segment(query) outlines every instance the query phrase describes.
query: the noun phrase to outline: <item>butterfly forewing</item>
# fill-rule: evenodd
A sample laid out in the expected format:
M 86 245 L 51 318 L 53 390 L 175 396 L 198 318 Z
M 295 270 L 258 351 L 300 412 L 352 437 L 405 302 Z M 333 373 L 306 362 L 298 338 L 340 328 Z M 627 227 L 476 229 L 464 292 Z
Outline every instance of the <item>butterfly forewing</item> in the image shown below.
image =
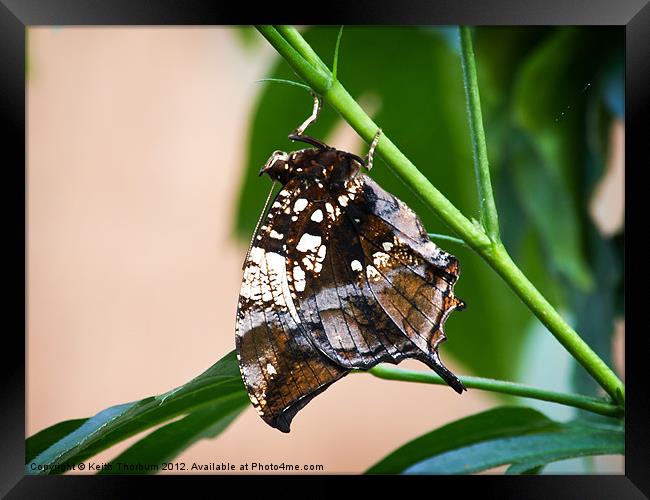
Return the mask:
M 316 350 L 301 325 L 288 287 L 286 267 L 286 245 L 283 234 L 272 228 L 288 227 L 285 220 L 291 218 L 291 210 L 286 213 L 294 198 L 285 189 L 278 194 L 257 237 L 254 241 L 245 265 L 238 310 L 236 344 L 240 368 L 252 403 L 264 420 L 283 431 L 288 432 L 291 419 L 295 413 L 317 394 L 347 372 L 332 362 Z M 300 193 L 297 185 L 293 195 Z

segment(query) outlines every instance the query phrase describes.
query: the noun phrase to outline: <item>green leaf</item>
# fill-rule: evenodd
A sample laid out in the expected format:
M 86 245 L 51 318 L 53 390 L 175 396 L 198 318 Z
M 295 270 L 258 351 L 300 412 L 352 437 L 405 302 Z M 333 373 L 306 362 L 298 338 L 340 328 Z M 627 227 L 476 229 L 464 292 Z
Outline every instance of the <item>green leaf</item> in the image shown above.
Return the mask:
M 61 472 L 61 470 L 38 470 L 39 465 L 58 466 L 76 464 L 126 438 L 160 423 L 181 415 L 212 407 L 216 403 L 241 401 L 246 392 L 241 379 L 234 351 L 232 351 L 202 374 L 182 386 L 161 395 L 111 407 L 86 420 L 81 426 L 63 437 L 41 452 L 25 466 L 25 473 L 30 474 L 45 474 Z M 56 425 L 40 432 L 54 432 Z
M 506 474 L 532 475 L 536 475 L 540 474 L 543 470 L 546 464 L 537 466 L 531 466 L 530 468 L 520 467 L 518 463 L 518 465 L 509 467 L 506 471 Z
M 508 142 L 511 127 L 510 102 L 518 68 L 545 37 L 555 28 L 543 27 L 484 26 L 475 28 L 474 45 L 476 57 L 482 107 L 488 150 L 489 161 L 495 172 L 499 171 Z
M 387 456 L 368 470 L 366 474 L 393 474 L 402 472 L 430 457 L 442 454 L 463 447 L 501 437 L 523 435 L 556 429 L 558 424 L 549 419 L 541 413 L 526 407 L 510 407 L 506 406 L 493 409 L 452 422 L 420 437 L 402 446 Z
M 513 464 L 508 470 L 508 474 L 521 474 L 548 463 L 575 457 L 609 454 L 622 454 L 624 449 L 624 435 L 622 431 L 601 430 L 579 425 L 566 424 L 556 431 L 490 440 L 443 453 L 431 457 L 408 468 L 405 474 L 458 474 L 478 472 L 506 464 Z
M 519 202 L 545 244 L 550 258 L 550 269 L 568 276 L 581 290 L 589 289 L 594 283 L 581 250 L 580 231 L 580 224 L 578 216 L 573 205 L 572 197 L 560 174 L 544 166 L 544 159 L 529 139 L 522 134 L 512 133 L 511 138 L 511 148 L 510 167 Z
M 447 424 L 404 445 L 387 456 L 368 470 L 366 474 L 392 474 L 396 473 L 417 474 L 458 474 L 476 472 L 507 464 L 516 465 L 510 473 L 538 473 L 547 463 L 573 457 L 603 454 L 622 454 L 624 447 L 624 432 L 620 421 L 611 419 L 598 423 L 580 422 L 560 423 L 551 420 L 541 413 L 527 407 L 499 407 Z
M 27 439 L 25 443 L 26 447 L 26 463 L 31 462 L 36 456 L 40 454 L 56 442 L 80 427 L 80 426 L 89 419 L 79 419 L 69 420 L 58 423 L 39 432 Z
M 119 468 L 118 463 L 133 464 L 141 463 L 154 464 L 161 468 L 162 463 L 170 461 L 190 446 L 203 438 L 213 438 L 220 434 L 248 405 L 249 401 L 246 394 L 241 394 L 239 398 L 223 400 L 206 409 L 199 410 L 179 420 L 166 425 L 154 431 L 133 445 L 111 461 L 112 468 L 100 470 L 99 474 L 142 474 L 143 472 L 135 470 L 131 471 Z M 143 473 L 152 473 L 157 472 L 154 468 L 148 469 Z
M 511 114 L 515 130 L 510 132 L 509 143 L 515 135 L 519 143 L 504 160 L 516 181 L 519 197 L 531 223 L 544 242 L 552 267 L 581 291 L 588 292 L 594 288 L 594 275 L 587 262 L 584 235 L 586 208 L 584 180 L 586 176 L 587 152 L 587 104 L 601 78 L 604 63 L 622 56 L 624 38 L 621 30 L 609 27 L 594 29 L 565 27 L 553 31 L 525 60 L 518 72 L 513 90 Z

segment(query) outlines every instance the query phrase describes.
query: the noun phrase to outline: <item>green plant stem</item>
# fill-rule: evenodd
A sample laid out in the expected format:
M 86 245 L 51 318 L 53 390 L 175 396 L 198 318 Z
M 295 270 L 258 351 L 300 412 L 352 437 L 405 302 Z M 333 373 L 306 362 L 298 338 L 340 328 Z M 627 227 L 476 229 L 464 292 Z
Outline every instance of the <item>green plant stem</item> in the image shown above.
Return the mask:
M 336 42 L 334 54 L 333 59 L 332 69 L 333 79 L 337 81 L 338 69 L 338 59 L 341 39 L 343 31 L 344 26 L 342 25 L 339 30 Z
M 466 247 L 467 246 L 465 242 L 461 239 L 447 235 L 435 233 L 428 233 L 429 238 L 434 239 L 448 241 L 461 245 Z
M 283 79 L 271 78 L 265 78 L 261 79 L 254 82 L 258 83 L 272 82 L 273 83 L 280 83 L 301 88 L 308 92 L 312 92 L 312 90 L 309 86 L 296 82 L 288 80 Z
M 574 330 L 536 288 L 512 260 L 504 246 L 500 243 L 481 255 L 512 289 L 554 336 L 606 391 L 612 398 L 620 404 L 624 404 L 625 394 L 625 388 L 623 383 L 607 365 Z
M 324 72 L 329 73 L 329 69 L 327 66 L 318 55 L 304 39 L 296 29 L 290 26 L 278 25 L 280 26 L 274 26 L 278 33 L 283 37 L 309 62 L 316 67 L 320 67 Z
M 459 376 L 459 378 L 467 388 L 477 389 L 546 401 L 583 409 L 598 414 L 615 417 L 623 416 L 623 408 L 601 399 L 582 395 L 551 391 L 512 382 L 471 376 Z M 401 369 L 387 365 L 379 365 L 370 369 L 368 373 L 383 379 L 433 384 L 438 385 L 446 385 L 445 381 L 438 375 L 432 372 L 427 372 Z M 367 373 L 359 369 L 357 373 Z
M 466 27 L 459 27 L 460 36 L 461 58 L 469 120 L 469 126 L 472 140 L 474 161 L 480 205 L 481 221 L 488 235 L 493 242 L 500 241 L 498 215 L 492 189 L 487 152 L 486 142 L 483 124 L 476 67 L 470 28 Z
M 384 130 L 375 151 L 397 175 L 457 234 L 495 270 L 576 360 L 589 372 L 614 400 L 620 404 L 624 403 L 624 385 L 616 375 L 562 318 L 514 263 L 501 243 L 492 241 L 481 226 L 470 221 L 441 193 L 429 181 L 391 141 Z M 282 31 L 289 34 L 288 38 L 300 48 L 300 52 L 295 48 L 273 27 L 258 27 L 259 31 L 287 61 L 297 74 L 345 119 L 368 144 L 372 142 L 378 127 L 338 81 L 334 81 L 331 75 L 315 64 L 309 63 L 301 54 L 306 54 L 312 61 L 317 57 L 295 29 L 283 26 Z
M 299 38 L 303 40 L 304 44 L 297 44 L 300 50 L 286 40 L 274 26 L 257 26 L 258 31 L 270 41 L 273 40 L 272 45 L 285 60 L 289 63 L 292 68 L 298 75 L 309 74 L 310 78 L 308 82 L 311 88 L 319 94 L 323 95 L 332 85 L 333 79 L 327 68 L 323 68 L 324 65 L 310 47 L 307 51 L 304 46 L 307 45 L 297 31 L 293 28 L 292 30 Z

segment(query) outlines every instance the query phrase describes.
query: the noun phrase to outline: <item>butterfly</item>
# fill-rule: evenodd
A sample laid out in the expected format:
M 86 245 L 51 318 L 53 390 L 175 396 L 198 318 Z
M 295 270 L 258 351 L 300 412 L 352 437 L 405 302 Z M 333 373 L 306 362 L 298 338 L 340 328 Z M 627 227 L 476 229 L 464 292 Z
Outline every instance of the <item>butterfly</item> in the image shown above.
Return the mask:
M 306 142 L 313 147 L 289 153 L 276 150 L 259 172 L 283 184 L 252 241 L 245 263 L 236 319 L 236 351 L 241 374 L 252 404 L 265 422 L 283 432 L 289 432 L 292 418 L 316 396 L 354 369 L 366 370 L 380 363 L 397 363 L 409 357 L 424 363 L 437 373 L 459 394 L 466 390 L 461 381 L 442 364 L 438 351 L 440 343 L 446 339 L 443 326 L 450 313 L 466 305 L 454 295 L 453 287 L 459 276 L 458 260 L 431 242 L 419 218 L 406 204 L 382 188 L 360 169 L 372 167 L 372 154 L 379 138 L 379 131 L 366 158 L 334 148 L 302 133 L 318 114 L 319 101 L 311 117 L 289 137 L 293 140 Z

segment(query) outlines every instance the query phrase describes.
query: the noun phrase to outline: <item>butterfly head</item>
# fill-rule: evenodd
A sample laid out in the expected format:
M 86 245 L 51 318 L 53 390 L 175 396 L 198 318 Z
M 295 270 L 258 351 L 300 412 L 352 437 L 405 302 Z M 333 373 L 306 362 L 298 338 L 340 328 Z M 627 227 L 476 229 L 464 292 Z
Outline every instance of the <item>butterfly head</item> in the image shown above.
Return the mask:
M 279 180 L 285 185 L 287 178 L 283 183 L 282 178 L 288 177 L 289 171 L 291 168 L 289 165 L 289 154 L 285 152 L 276 150 L 269 158 L 259 172 L 259 177 L 266 173 L 275 180 Z

